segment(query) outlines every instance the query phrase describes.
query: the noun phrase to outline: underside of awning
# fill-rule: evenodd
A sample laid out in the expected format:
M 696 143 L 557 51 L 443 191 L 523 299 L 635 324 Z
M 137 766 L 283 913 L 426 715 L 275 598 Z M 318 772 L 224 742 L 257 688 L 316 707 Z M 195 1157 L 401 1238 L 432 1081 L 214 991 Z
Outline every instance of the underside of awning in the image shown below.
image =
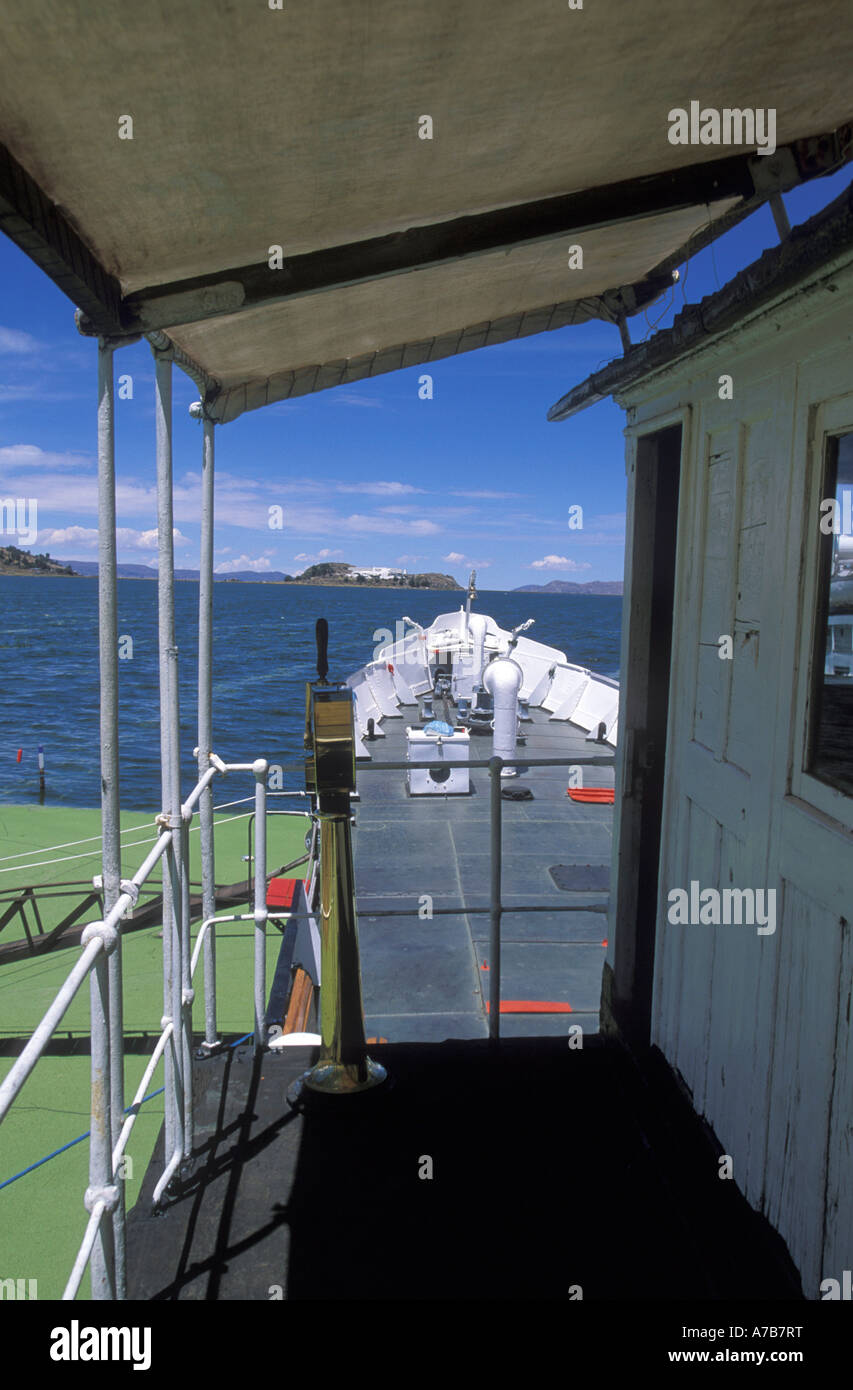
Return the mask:
M 0 0 L 0 226 L 78 305 L 82 330 L 107 337 L 166 334 L 179 362 L 199 381 L 209 418 L 224 422 L 260 405 L 592 318 L 619 323 L 671 287 L 673 267 L 769 197 L 837 167 L 850 157 L 852 31 L 846 0 L 780 8 L 776 0 L 728 6 L 717 0 L 638 0 L 576 8 L 546 0 L 507 3 L 437 0 L 428 9 L 381 0 L 276 8 L 227 0 L 119 6 L 99 0 Z M 775 110 L 775 152 L 761 155 L 752 145 L 670 144 L 670 111 L 696 99 L 704 107 Z

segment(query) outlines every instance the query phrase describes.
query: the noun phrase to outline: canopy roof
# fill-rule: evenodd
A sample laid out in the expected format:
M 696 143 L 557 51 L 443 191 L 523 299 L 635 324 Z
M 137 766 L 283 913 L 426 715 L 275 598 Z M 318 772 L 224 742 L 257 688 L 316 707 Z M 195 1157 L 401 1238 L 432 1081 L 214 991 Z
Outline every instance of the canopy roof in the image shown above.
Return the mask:
M 777 0 L 731 5 L 722 0 L 608 0 L 577 10 L 553 0 L 435 0 L 426 8 L 393 0 L 333 0 L 273 9 L 257 0 L 154 0 L 135 6 L 97 0 L 0 0 L 0 227 L 58 282 L 81 311 L 82 330 L 110 336 L 165 333 L 203 389 L 210 417 L 225 420 L 269 402 L 593 317 L 615 322 L 665 291 L 676 263 L 772 194 L 849 158 L 853 37 L 846 0 L 780 8 Z M 669 143 L 669 111 L 696 99 L 705 107 L 776 108 L 776 152 Z M 568 268 L 569 247 L 583 248 L 583 268 Z M 282 247 L 282 268 L 269 264 L 271 247 Z M 132 138 L 120 138 L 121 119 L 132 117 Z M 420 139 L 424 115 L 432 118 L 432 139 Z
M 671 327 L 636 345 L 561 397 L 547 412 L 549 421 L 563 421 L 610 395 L 618 397 L 635 384 L 668 369 L 726 333 L 755 318 L 809 280 L 823 282 L 831 293 L 838 287 L 832 282 L 841 270 L 853 267 L 853 182 L 836 199 L 805 222 L 794 228 L 782 244 L 766 251 L 717 292 L 702 299 L 699 304 L 686 306 L 675 318 Z M 770 333 L 778 331 L 778 320 L 774 320 Z

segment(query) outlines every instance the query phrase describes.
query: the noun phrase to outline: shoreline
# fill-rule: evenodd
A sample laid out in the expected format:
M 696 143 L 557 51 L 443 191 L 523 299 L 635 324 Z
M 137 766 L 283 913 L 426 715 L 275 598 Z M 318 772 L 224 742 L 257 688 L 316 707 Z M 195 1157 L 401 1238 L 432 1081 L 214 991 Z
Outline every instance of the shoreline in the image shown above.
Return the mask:
M 269 587 L 332 587 L 344 589 L 379 589 L 396 590 L 402 593 L 434 593 L 463 594 L 468 592 L 462 585 L 452 589 L 443 587 L 398 585 L 389 581 L 336 583 L 330 580 L 242 580 L 225 578 L 213 582 L 258 585 L 265 585 Z M 623 597 L 623 593 L 607 594 L 585 592 L 562 594 L 557 591 L 522 589 L 492 589 L 480 588 L 477 593 L 519 593 L 546 594 L 550 597 Z M 0 580 L 7 577 L 25 577 L 31 579 L 62 579 L 97 580 L 97 575 L 41 573 L 35 574 L 30 571 L 17 571 L 1 570 Z M 118 576 L 119 580 L 146 582 L 156 582 L 157 576 Z M 175 583 L 199 583 L 199 579 L 175 576 Z
M 322 579 L 301 581 L 297 579 L 289 580 L 244 580 L 224 578 L 213 580 L 217 583 L 252 584 L 283 587 L 326 587 L 380 589 L 396 589 L 402 592 L 434 592 L 463 593 L 467 591 L 461 586 L 450 588 L 421 585 L 413 586 L 399 585 L 389 581 L 337 583 L 333 581 Z M 1 570 L 0 579 L 7 577 L 24 577 L 32 579 L 52 579 L 65 578 L 97 581 L 98 575 L 64 574 L 49 572 L 34 573 L 30 570 Z M 149 576 L 118 576 L 119 580 L 146 582 L 156 582 L 157 578 L 156 574 Z M 199 579 L 175 576 L 175 583 L 199 583 Z

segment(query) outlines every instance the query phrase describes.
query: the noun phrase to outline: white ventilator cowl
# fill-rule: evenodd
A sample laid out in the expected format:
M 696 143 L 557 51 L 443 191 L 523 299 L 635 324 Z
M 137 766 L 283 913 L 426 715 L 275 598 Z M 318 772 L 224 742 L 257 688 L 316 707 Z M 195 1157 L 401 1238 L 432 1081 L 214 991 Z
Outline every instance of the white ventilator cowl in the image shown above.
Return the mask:
M 501 657 L 486 666 L 482 683 L 493 698 L 494 709 L 493 730 L 493 755 L 508 759 L 515 758 L 518 717 L 518 695 L 522 684 L 523 676 L 521 668 L 516 661 L 508 657 Z M 516 768 L 502 768 L 501 777 L 516 776 Z

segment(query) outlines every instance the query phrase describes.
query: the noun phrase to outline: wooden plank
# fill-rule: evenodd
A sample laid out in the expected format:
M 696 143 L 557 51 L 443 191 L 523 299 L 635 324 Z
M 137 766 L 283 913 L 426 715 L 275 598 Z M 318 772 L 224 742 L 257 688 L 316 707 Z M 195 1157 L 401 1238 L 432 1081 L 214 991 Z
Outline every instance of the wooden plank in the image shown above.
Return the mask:
M 760 630 L 758 626 L 735 619 L 733 635 L 733 658 L 728 664 L 730 674 L 727 728 L 725 743 L 726 760 L 749 774 L 765 752 L 763 746 L 767 723 L 766 697 L 767 689 L 760 670 Z
M 710 1022 L 706 1104 L 707 1113 L 726 1152 L 732 1156 L 735 1183 L 753 1204 L 759 1204 L 763 1193 L 766 1128 L 765 1097 L 769 1056 L 768 1043 L 774 1006 L 778 935 L 759 935 L 754 926 L 732 924 L 709 928 L 716 933 L 716 947 L 709 985 L 712 1006 Z M 749 840 L 737 837 L 724 829 L 721 842 L 720 887 L 756 887 L 753 852 Z
M 747 825 L 753 826 L 754 820 L 752 778 L 736 765 L 719 761 L 706 749 L 696 742 L 689 742 L 684 749 L 679 774 L 684 794 L 690 796 L 718 821 L 731 827 L 735 833 L 743 833 Z
M 737 486 L 736 437 L 730 424 L 708 433 L 705 454 L 704 507 L 700 517 L 701 593 L 698 624 L 699 648 L 696 661 L 696 682 L 693 697 L 693 737 L 720 758 L 723 754 L 725 735 L 724 722 L 729 677 L 727 667 L 720 657 L 719 638 L 733 630 L 733 532 L 736 526 Z
M 283 1034 L 306 1032 L 313 998 L 314 985 L 310 977 L 302 967 L 298 967 L 295 974 L 286 1016 L 282 1030 Z
M 825 1196 L 827 1188 L 828 1124 L 832 1095 L 841 955 L 841 935 L 837 919 L 828 915 L 822 906 L 785 879 L 779 917 L 779 984 L 775 1014 L 775 1040 L 769 1082 L 770 1105 L 764 1204 L 767 1217 L 779 1229 L 801 1274 L 806 1297 L 817 1298 L 821 1274 Z
M 685 936 L 683 929 L 670 923 L 667 916 L 669 887 L 686 885 L 693 804 L 689 797 L 680 798 L 681 815 L 672 818 L 677 828 L 671 836 L 665 836 L 662 842 L 658 903 L 652 1040 L 672 1062 L 678 1056 L 682 985 L 684 977 Z
M 700 1114 L 706 1113 L 706 1094 L 712 1000 L 708 982 L 712 979 L 717 928 L 701 924 L 674 927 L 683 934 L 682 973 L 678 1015 L 678 1042 L 675 1063 L 691 1090 L 695 1107 Z M 678 887 L 689 891 L 690 880 L 698 880 L 703 889 L 719 882 L 721 825 L 694 801 L 691 807 L 689 840 L 684 882 L 663 884 L 665 891 Z
M 835 1060 L 831 1100 L 827 1176 L 827 1206 L 824 1223 L 824 1242 L 821 1266 L 822 1277 L 841 1280 L 844 1270 L 853 1268 L 853 1245 L 850 1240 L 853 1228 L 853 1060 L 853 929 L 849 917 L 838 920 L 841 933 L 841 957 L 839 975 L 839 992 L 836 1002 Z

